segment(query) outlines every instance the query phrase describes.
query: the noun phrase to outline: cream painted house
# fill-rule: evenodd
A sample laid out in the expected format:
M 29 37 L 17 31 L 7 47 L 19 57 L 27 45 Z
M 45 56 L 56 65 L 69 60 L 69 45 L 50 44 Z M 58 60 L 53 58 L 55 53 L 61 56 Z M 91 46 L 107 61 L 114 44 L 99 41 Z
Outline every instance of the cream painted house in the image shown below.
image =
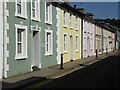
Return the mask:
M 58 38 L 58 55 L 57 53 L 58 64 L 60 64 L 61 56 L 62 53 L 63 55 L 63 61 L 64 63 L 69 62 L 75 60 L 77 60 L 81 58 L 81 19 L 80 12 L 76 13 L 74 9 L 75 8 L 73 8 L 65 3 L 63 3 L 62 6 L 60 4 L 57 8 L 57 15 L 58 23 L 57 21 L 58 26 L 57 24 L 58 28 L 57 32 Z

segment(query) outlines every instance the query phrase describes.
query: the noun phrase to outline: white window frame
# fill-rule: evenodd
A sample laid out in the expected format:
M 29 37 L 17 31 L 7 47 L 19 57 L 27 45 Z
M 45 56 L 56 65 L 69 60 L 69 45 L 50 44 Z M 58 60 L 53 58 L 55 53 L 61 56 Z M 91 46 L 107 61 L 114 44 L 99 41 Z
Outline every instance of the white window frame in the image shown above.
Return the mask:
M 17 9 L 18 10 L 17 4 L 18 4 L 17 0 L 15 0 L 15 16 L 27 19 L 27 1 L 25 0 L 21 0 L 21 13 L 22 14 L 18 13 Z
M 63 38 L 63 47 L 64 53 L 66 53 L 68 48 L 67 47 L 68 43 L 67 45 L 67 39 L 68 41 L 67 36 L 68 36 L 67 33 L 64 33 Z M 66 35 L 66 39 L 65 37 Z
M 70 17 L 69 15 L 70 19 L 70 28 L 73 29 L 73 16 L 70 12 Z
M 36 21 L 40 21 L 40 0 L 36 0 L 31 0 L 31 19 Z M 33 17 L 33 9 L 35 10 L 35 17 Z M 35 3 L 35 8 L 33 8 L 33 4 L 32 2 L 34 1 Z
M 78 16 L 75 16 L 75 29 L 78 30 L 78 24 L 79 26 L 78 20 Z
M 15 24 L 15 28 L 16 38 L 16 50 L 15 59 L 23 59 L 28 58 L 27 49 L 28 49 L 27 46 L 27 32 L 28 26 L 21 25 Z M 22 42 L 21 40 L 22 46 L 22 53 L 20 53 L 22 54 L 18 53 L 18 46 L 17 48 L 18 40 L 18 32 L 17 34 L 18 29 L 22 29 L 21 30 L 23 29 L 22 36 Z
M 67 18 L 68 14 L 66 10 L 63 10 L 63 25 L 66 29 L 68 27 L 68 23 L 67 20 L 68 16 Z
M 79 45 L 78 47 L 79 43 L 79 36 L 77 34 L 75 40 L 76 38 L 76 52 L 80 51 L 79 50 Z
M 52 24 L 52 4 L 50 2 L 45 2 L 45 18 L 45 23 L 50 24 Z M 49 7 L 48 8 L 48 17 L 46 15 L 47 14 L 46 11 L 47 10 L 46 5 L 48 3 L 50 3 Z M 47 20 L 46 21 L 47 18 L 49 19 Z
M 53 31 L 51 30 L 45 29 L 45 56 L 52 55 L 53 55 Z M 49 44 L 47 41 L 47 33 L 50 33 L 51 34 L 51 38 L 50 39 L 51 43 L 50 44 L 52 45 L 49 45 L 52 47 L 48 48 L 49 49 L 51 49 L 47 51 L 47 43 L 48 44 Z M 48 46 L 48 47 L 49 47 L 49 46 Z

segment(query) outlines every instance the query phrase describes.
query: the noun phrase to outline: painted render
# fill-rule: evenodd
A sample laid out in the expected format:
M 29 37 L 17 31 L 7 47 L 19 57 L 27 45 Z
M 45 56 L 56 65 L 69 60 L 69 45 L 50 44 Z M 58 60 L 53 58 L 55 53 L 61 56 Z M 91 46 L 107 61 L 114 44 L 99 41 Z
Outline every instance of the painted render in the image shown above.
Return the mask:
M 59 20 L 61 20 L 57 22 L 60 22 L 59 30 L 58 30 L 60 34 L 58 36 L 59 40 L 59 44 L 58 45 L 60 44 L 60 50 L 59 50 L 60 52 L 58 56 L 59 58 L 61 53 L 62 55 L 63 53 L 63 61 L 64 63 L 69 62 L 72 60 L 76 60 L 81 58 L 81 50 L 80 52 L 81 48 L 81 30 L 80 32 L 81 28 L 81 19 L 78 15 L 78 29 L 75 28 L 75 19 L 77 15 L 78 14 L 75 14 L 71 11 L 67 10 L 69 9 L 63 8 L 59 6 L 59 8 L 57 8 L 58 12 L 57 12 L 59 15 Z M 67 13 L 67 18 L 66 16 L 67 21 L 67 25 L 65 26 L 64 27 L 63 21 L 63 17 L 64 9 Z M 68 35 L 67 36 L 67 49 L 68 50 L 64 51 L 64 34 Z M 69 24 L 70 20 L 70 13 L 72 14 L 72 18 L 73 24 L 72 22 L 73 26 L 71 28 L 70 26 L 70 22 Z M 78 36 L 78 51 L 76 51 L 76 36 Z M 72 37 L 72 41 L 70 43 L 70 37 Z M 58 60 L 58 65 L 60 62 L 60 57 Z
M 120 31 L 117 31 L 116 34 L 116 49 L 120 49 Z
M 102 28 L 100 26 L 96 25 L 95 26 L 95 53 L 97 48 L 97 53 L 100 54 L 102 53 Z
M 26 13 L 22 16 L 18 15 L 16 15 L 16 8 L 15 2 L 8 2 L 8 0 L 5 0 L 4 4 L 0 2 L 0 25 L 1 23 L 0 32 L 0 79 L 9 77 L 33 71 L 34 67 L 38 69 L 42 68 L 49 67 L 59 64 L 60 64 L 61 58 L 61 54 L 63 54 L 63 63 L 69 62 L 73 60 L 77 60 L 82 58 L 81 57 L 85 58 L 86 57 L 95 55 L 96 50 L 97 48 L 98 54 L 101 54 L 102 52 L 106 52 L 106 47 L 108 51 L 112 51 L 115 47 L 115 42 L 116 42 L 116 46 L 116 48 L 120 48 L 120 31 L 118 36 L 117 37 L 117 41 L 116 41 L 115 40 L 115 34 L 112 32 L 104 28 L 105 27 L 101 28 L 101 26 L 92 22 L 86 18 L 84 18 L 80 16 L 80 12 L 77 11 L 73 8 L 66 4 L 65 3 L 66 6 L 58 4 L 58 6 L 55 2 L 51 2 L 52 7 L 51 22 L 46 22 L 45 19 L 45 10 L 46 12 L 45 5 L 46 5 L 44 0 L 41 0 L 40 5 L 40 11 L 38 15 L 40 14 L 39 18 L 37 19 L 31 18 L 31 3 L 29 2 L 26 3 L 26 8 L 27 10 L 23 13 Z M 25 52 L 23 56 L 16 55 L 17 51 L 19 51 L 19 49 L 17 46 L 18 43 L 22 43 L 17 41 L 18 37 L 17 33 L 21 30 L 17 30 L 19 29 L 23 30 L 22 35 L 22 39 L 24 43 L 24 49 L 21 49 Z M 50 45 L 51 50 L 50 54 L 46 52 L 46 48 L 48 44 L 49 43 Z M 49 32 L 48 35 L 50 34 L 49 38 L 50 42 L 48 42 L 46 36 L 47 36 L 46 32 Z M 77 16 L 78 24 L 78 28 L 76 28 L 76 18 Z M 63 15 L 64 11 L 66 11 L 66 15 L 65 19 L 64 19 Z M 63 24 L 64 20 L 67 20 L 66 21 L 66 25 Z M 72 19 L 70 20 L 70 14 L 72 15 Z M 70 22 L 71 21 L 72 25 L 71 27 Z M 66 41 L 64 38 L 66 35 Z M 83 30 L 82 32 L 82 28 L 83 26 Z M 66 48 L 66 50 L 63 49 Z M 3 8 L 4 5 L 4 10 Z M 75 38 L 77 37 L 78 39 Z
M 84 21 L 83 19 L 83 53 L 82 51 L 83 55 L 83 58 L 91 56 L 95 55 L 94 54 L 94 24 L 90 21 L 85 19 Z
M 55 11 L 53 12 L 52 13 L 52 24 L 46 23 L 45 22 L 45 2 L 43 1 L 41 2 L 40 3 L 40 21 L 36 20 L 31 20 L 30 12 L 31 14 L 30 7 L 31 3 L 29 2 L 27 2 L 27 18 L 23 18 L 18 16 L 15 16 L 15 2 L 8 2 L 7 4 L 7 8 L 9 12 L 9 16 L 7 18 L 9 25 L 9 30 L 7 31 L 9 39 L 9 44 L 7 45 L 7 49 L 9 52 L 9 57 L 5 60 L 7 61 L 7 65 L 9 65 L 8 70 L 5 71 L 6 75 L 5 74 L 5 78 L 28 72 L 33 71 L 32 67 L 34 66 L 38 66 L 36 67 L 39 68 L 49 67 L 57 64 L 57 55 L 56 51 L 57 46 L 56 39 L 57 38 L 56 33 L 57 28 L 56 25 L 56 8 L 54 4 L 52 6 L 52 11 Z M 16 59 L 15 56 L 16 47 L 15 43 L 16 39 L 14 38 L 16 38 L 15 31 L 16 33 L 15 25 L 26 26 L 27 28 L 27 46 L 27 54 L 26 58 Z M 45 34 L 46 28 L 49 32 L 49 30 L 53 32 L 52 35 L 52 40 L 53 44 L 52 49 L 52 54 L 50 55 L 45 55 Z M 34 58 L 34 55 L 37 55 L 38 58 Z M 38 52 L 33 52 L 36 50 Z
M 103 29 L 103 52 L 105 53 L 108 47 L 108 31 L 105 29 Z

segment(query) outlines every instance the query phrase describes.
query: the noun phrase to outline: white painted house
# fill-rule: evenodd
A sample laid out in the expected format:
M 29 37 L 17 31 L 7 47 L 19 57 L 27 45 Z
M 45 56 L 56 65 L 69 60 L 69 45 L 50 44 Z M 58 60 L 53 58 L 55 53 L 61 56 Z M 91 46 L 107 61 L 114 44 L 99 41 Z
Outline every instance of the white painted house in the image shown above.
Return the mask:
M 105 29 L 103 29 L 103 52 L 105 53 L 108 47 L 108 31 Z
M 94 54 L 94 24 L 90 21 L 86 19 L 84 19 L 83 22 L 83 58 L 91 56 L 95 55 Z

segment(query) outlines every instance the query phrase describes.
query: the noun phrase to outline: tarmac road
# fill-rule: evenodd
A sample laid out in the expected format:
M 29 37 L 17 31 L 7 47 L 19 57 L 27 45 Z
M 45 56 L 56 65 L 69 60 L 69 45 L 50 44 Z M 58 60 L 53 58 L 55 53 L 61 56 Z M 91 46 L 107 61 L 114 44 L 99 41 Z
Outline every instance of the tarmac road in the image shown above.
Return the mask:
M 120 53 L 116 54 L 118 55 L 111 56 L 105 59 L 101 60 L 100 61 L 90 65 L 86 66 L 86 67 L 69 74 L 57 79 L 53 80 L 50 82 L 41 86 L 37 85 L 34 87 L 32 88 L 39 88 L 37 89 L 44 88 L 120 88 L 120 80 L 119 82 L 120 78 Z

